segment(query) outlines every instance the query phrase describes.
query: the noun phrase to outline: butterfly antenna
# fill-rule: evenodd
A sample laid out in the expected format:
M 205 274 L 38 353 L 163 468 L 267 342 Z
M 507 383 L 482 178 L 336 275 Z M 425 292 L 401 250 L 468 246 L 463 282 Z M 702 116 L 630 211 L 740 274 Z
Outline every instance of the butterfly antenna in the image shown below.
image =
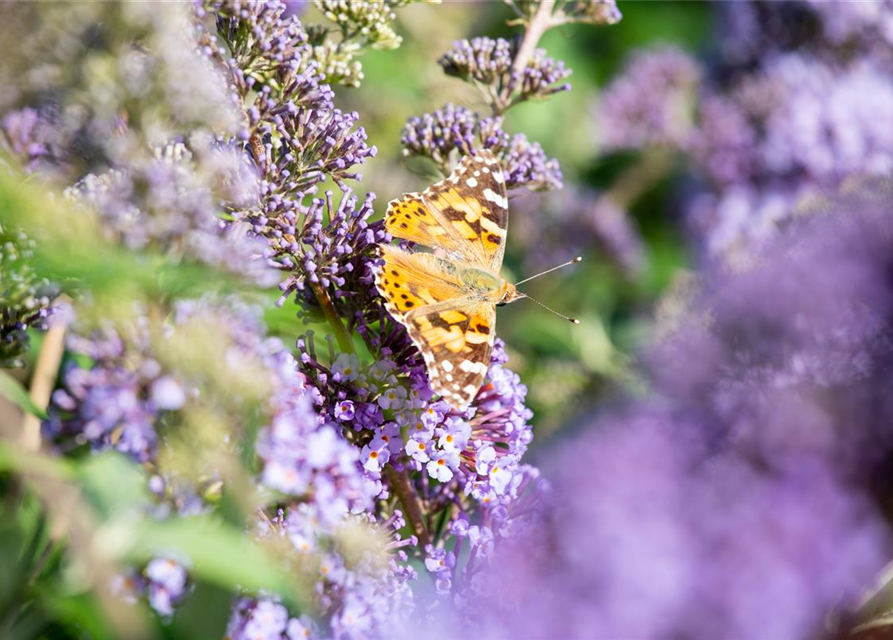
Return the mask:
M 515 286 L 520 285 L 527 282 L 544 275 L 567 266 L 578 263 L 583 259 L 579 256 L 565 263 L 556 266 L 541 272 L 525 279 L 519 282 L 515 283 Z
M 549 311 L 554 314 L 576 325 L 580 325 L 580 321 L 577 319 L 569 317 L 557 312 L 544 304 L 531 297 L 525 293 L 521 292 L 521 295 L 525 298 L 529 299 L 535 303 Z M 570 262 L 575 262 L 579 260 L 577 260 Z

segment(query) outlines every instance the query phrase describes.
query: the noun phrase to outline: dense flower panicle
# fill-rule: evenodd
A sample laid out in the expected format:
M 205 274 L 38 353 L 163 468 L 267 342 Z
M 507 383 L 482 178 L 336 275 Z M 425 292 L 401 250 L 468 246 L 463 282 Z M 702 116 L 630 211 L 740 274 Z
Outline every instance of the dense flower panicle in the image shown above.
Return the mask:
M 539 142 L 530 142 L 524 134 L 520 133 L 512 136 L 508 144 L 502 151 L 499 157 L 506 176 L 506 184 L 509 189 L 518 188 L 525 188 L 531 191 L 543 191 L 559 189 L 563 186 L 563 178 L 560 168 L 556 159 L 547 157 Z
M 693 114 L 696 95 L 701 76 L 699 65 L 690 56 L 671 46 L 637 53 L 628 63 L 624 71 L 605 88 L 597 106 L 601 145 L 607 150 L 645 147 L 655 145 L 681 146 L 686 144 L 694 129 Z
M 742 82 L 734 88 L 734 94 L 752 119 L 761 124 L 760 163 L 770 175 L 802 174 L 814 181 L 837 179 L 855 172 L 886 173 L 893 169 L 893 125 L 876 117 L 877 109 L 885 110 L 893 107 L 893 89 L 890 85 L 891 75 L 880 71 L 868 62 L 837 70 L 816 59 L 796 54 L 790 54 L 766 61 L 764 71 Z M 873 96 L 869 104 L 863 99 L 866 95 Z
M 361 34 L 364 41 L 375 49 L 393 49 L 399 47 L 402 40 L 394 31 L 389 23 L 395 19 L 396 15 L 392 8 L 396 3 L 383 0 L 362 0 L 358 2 L 349 0 L 314 0 L 314 6 L 343 31 L 357 31 Z
M 890 171 L 893 129 L 887 119 L 875 117 L 879 110 L 893 109 L 893 58 L 884 35 L 891 8 L 885 3 L 871 3 L 869 8 L 850 3 L 795 2 L 779 3 L 738 2 L 723 6 L 719 13 L 724 34 L 720 58 L 712 64 L 713 73 L 702 79 L 696 64 L 682 51 L 666 48 L 638 55 L 618 79 L 613 80 L 599 104 L 600 123 L 608 149 L 645 147 L 663 143 L 691 157 L 696 172 L 707 181 L 701 193 L 694 193 L 689 208 L 696 241 L 710 255 L 726 255 L 765 235 L 817 189 L 832 188 L 848 176 L 856 174 L 882 175 Z M 751 203 L 751 215 L 742 207 Z
M 282 195 L 307 191 L 329 177 L 342 186 L 347 179 L 359 179 L 360 175 L 351 169 L 377 154 L 377 148 L 366 144 L 367 135 L 362 127 L 354 128 L 358 118 L 357 112 L 344 113 L 337 109 L 298 109 L 275 117 L 271 122 L 257 125 L 258 131 L 264 141 L 264 154 L 261 160 L 269 180 L 276 182 Z M 262 113 L 250 109 L 249 116 L 253 122 L 259 122 Z M 271 142 L 274 138 L 279 141 L 275 144 Z
M 561 0 L 554 3 L 553 12 L 561 17 L 561 23 L 571 23 L 576 22 L 597 25 L 608 25 L 615 24 L 621 20 L 622 15 L 616 5 L 616 0 Z M 533 16 L 540 5 L 539 0 L 507 0 L 510 6 L 518 16 L 525 20 Z
M 57 413 L 47 425 L 48 435 L 62 446 L 88 444 L 95 449 L 115 448 L 143 462 L 156 460 L 159 420 L 168 412 L 183 410 L 190 398 L 194 398 L 195 384 L 186 371 L 170 371 L 160 349 L 179 340 L 180 332 L 189 331 L 199 324 L 216 327 L 230 342 L 221 344 L 220 348 L 231 347 L 228 357 L 233 368 L 251 372 L 250 363 L 263 363 L 270 376 L 285 375 L 288 369 L 277 364 L 276 358 L 288 358 L 287 354 L 270 355 L 282 346 L 278 341 L 264 338 L 256 310 L 240 307 L 231 301 L 229 309 L 207 302 L 180 301 L 160 343 L 153 338 L 147 320 L 137 320 L 124 331 L 108 326 L 82 334 L 76 324 L 68 339 L 68 349 L 89 359 L 91 364 L 85 367 L 72 363 L 63 374 L 63 386 L 54 393 L 52 402 Z M 280 383 L 293 390 L 295 382 L 286 380 Z M 292 358 L 292 377 L 297 376 Z M 242 376 L 233 371 L 232 379 Z
M 517 54 L 516 47 L 505 39 L 476 38 L 454 42 L 454 47 L 440 58 L 439 62 L 446 74 L 485 86 L 499 113 L 519 102 L 531 99 L 543 99 L 555 93 L 571 89 L 570 85 L 564 82 L 572 72 L 561 62 L 549 58 L 544 49 L 537 49 L 520 73 L 513 71 L 514 58 Z
M 459 502 L 463 493 L 485 503 L 499 504 L 509 500 L 518 481 L 519 462 L 532 438 L 529 422 L 532 413 L 523 405 L 527 390 L 516 375 L 502 366 L 504 359 L 501 343 L 497 343 L 488 377 L 469 409 L 461 411 L 440 400 L 434 402 L 426 377 L 424 366 L 400 325 L 389 327 L 384 334 L 361 321 L 356 329 L 373 348 L 382 350 L 383 358 L 370 366 L 361 366 L 356 357 L 343 354 L 328 366 L 319 360 L 309 339 L 299 341 L 304 372 L 317 391 L 321 402 L 320 413 L 324 418 L 338 421 L 362 449 L 363 464 L 368 480 L 380 483 L 385 463 L 399 469 L 406 468 L 421 472 L 423 496 L 437 503 Z M 382 492 L 388 488 L 379 484 Z
M 867 397 L 886 398 L 883 388 L 891 366 L 893 335 L 889 312 L 892 306 L 889 277 L 891 241 L 889 185 L 881 185 L 878 198 L 859 197 L 859 190 L 878 193 L 871 184 L 859 184 L 850 193 L 801 210 L 802 221 L 788 223 L 779 237 L 765 242 L 753 267 L 740 274 L 719 274 L 704 284 L 699 306 L 709 314 L 710 326 L 689 322 L 655 351 L 653 369 L 667 395 L 713 415 L 720 437 L 731 439 L 769 465 L 782 465 L 787 457 L 803 450 L 830 463 L 847 476 L 865 478 L 872 474 L 872 464 L 881 464 L 893 440 L 886 432 L 887 416 L 893 408 L 887 400 L 867 401 Z M 698 366 L 682 365 L 690 353 L 700 353 Z
M 22 357 L 29 347 L 28 328 L 44 329 L 48 318 L 53 312 L 53 301 L 58 293 L 58 287 L 37 275 L 30 263 L 34 242 L 23 233 L 6 226 L 0 225 L 0 306 L 0 367 L 5 368 L 22 366 Z
M 553 481 L 554 501 L 543 517 L 533 520 L 524 534 L 495 548 L 492 559 L 477 576 L 472 627 L 489 638 L 542 637 L 754 638 L 759 637 L 808 638 L 821 626 L 828 609 L 859 589 L 883 563 L 885 542 L 880 524 L 860 498 L 853 495 L 822 468 L 807 465 L 780 475 L 765 474 L 734 457 L 706 461 L 697 454 L 698 446 L 682 437 L 680 425 L 662 415 L 634 414 L 594 428 L 552 454 L 546 468 Z
M 723 8 L 720 17 L 720 26 L 722 52 L 727 61 L 735 65 L 753 62 L 772 52 L 799 48 L 816 51 L 833 49 L 847 57 L 867 53 L 877 53 L 893 44 L 893 6 L 886 0 L 868 3 L 854 3 L 837 1 L 805 0 L 772 6 L 754 2 L 735 3 Z
M 689 203 L 686 222 L 697 238 L 702 238 L 702 248 L 709 256 L 746 254 L 749 248 L 771 237 L 790 217 L 792 205 L 798 198 L 798 194 L 780 181 L 774 185 L 758 190 L 746 184 L 729 186 L 719 195 L 708 193 L 697 194 Z
M 197 48 L 191 5 L 171 4 L 160 7 L 132 4 L 43 5 L 18 5 L 12 8 L 3 28 L 14 30 L 20 25 L 16 18 L 29 21 L 33 28 L 26 44 L 8 51 L 10 56 L 0 73 L 15 73 L 15 77 L 6 79 L 7 89 L 0 98 L 0 109 L 31 108 L 52 119 L 53 156 L 64 160 L 65 179 L 72 181 L 115 165 L 151 155 L 151 149 L 189 133 L 212 130 L 221 135 L 234 135 L 240 127 L 240 117 L 233 95 L 214 63 Z M 21 74 L 22 67 L 43 68 L 42 74 Z M 10 42 L 18 39 L 14 33 L 6 33 L 2 40 Z
M 749 114 L 734 99 L 712 92 L 705 92 L 700 99 L 698 107 L 698 123 L 697 130 L 689 142 L 688 149 L 699 170 L 710 180 L 721 186 L 744 182 L 757 174 L 759 165 L 758 131 L 750 124 Z
M 477 114 L 468 108 L 447 103 L 442 109 L 436 110 L 432 113 L 410 118 L 405 126 L 401 135 L 401 143 L 404 147 L 403 154 L 407 156 L 422 156 L 431 158 L 440 166 L 446 166 L 453 151 L 457 149 L 468 154 L 473 147 L 478 120 Z
M 509 189 L 522 188 L 537 191 L 562 188 L 562 175 L 556 160 L 548 158 L 539 143 L 529 141 L 524 134 L 509 135 L 502 128 L 503 119 L 499 117 L 481 118 L 468 108 L 448 104 L 441 109 L 419 117 L 410 118 L 403 130 L 401 142 L 405 156 L 421 156 L 431 158 L 443 173 L 448 173 L 453 152 L 463 155 L 473 154 L 477 148 L 491 149 L 501 162 Z
M 457 77 L 466 81 L 473 81 L 487 85 L 497 85 L 505 82 L 506 76 L 510 73 L 515 52 L 510 41 L 500 38 L 496 39 L 484 37 L 480 37 L 469 40 L 455 41 L 452 49 L 444 54 L 438 61 L 446 74 Z
M 327 191 L 324 198 L 314 198 L 308 206 L 301 205 L 288 198 L 281 198 L 271 189 L 266 200 L 266 210 L 252 218 L 255 232 L 267 239 L 273 252 L 272 261 L 275 266 L 288 275 L 280 284 L 282 294 L 281 303 L 294 292 L 309 293 L 306 286 L 318 284 L 332 292 L 337 302 L 343 301 L 358 306 L 368 297 L 368 290 L 358 299 L 357 284 L 369 279 L 368 266 L 374 258 L 377 245 L 390 239 L 381 222 L 370 223 L 369 219 L 373 214 L 374 194 L 369 193 L 361 204 L 348 188 L 336 205 L 332 191 Z
M 851 174 L 886 174 L 893 165 L 893 127 L 876 115 L 875 108 L 893 109 L 890 74 L 869 59 L 853 62 L 845 66 L 831 66 L 820 58 L 795 52 L 779 54 L 766 60 L 759 69 L 741 78 L 722 95 L 706 91 L 700 111 L 702 123 L 691 145 L 693 156 L 706 176 L 717 185 L 715 210 L 708 215 L 715 223 L 699 227 L 712 253 L 722 252 L 751 238 L 765 236 L 767 220 L 773 224 L 785 216 L 797 201 L 817 189 L 832 186 Z M 706 198 L 700 198 L 691 210 L 699 225 L 703 225 Z M 750 216 L 734 203 L 743 202 L 742 193 L 748 201 L 766 203 L 751 208 Z M 873 96 L 869 104 L 863 96 Z
M 563 7 L 563 12 L 575 21 L 585 23 L 599 25 L 612 25 L 617 23 L 622 19 L 622 15 L 617 6 L 615 0 L 568 0 Z
M 312 47 L 301 22 L 295 14 L 286 14 L 286 7 L 280 2 L 228 3 L 213 2 L 205 7 L 216 15 L 216 34 L 207 34 L 208 47 L 222 59 L 217 43 L 218 37 L 228 44 L 230 56 L 222 61 L 231 75 L 233 85 L 242 96 L 246 95 L 261 82 L 261 92 L 253 106 L 261 112 L 261 120 L 270 119 L 288 109 L 300 107 L 326 109 L 332 109 L 334 95 L 330 86 L 324 83 L 318 64 L 313 60 Z M 272 110 L 268 117 L 262 116 L 267 110 Z M 277 96 L 272 100 L 273 86 Z
M 805 0 L 821 21 L 823 34 L 832 44 L 843 45 L 851 44 L 855 40 L 868 43 L 875 39 L 883 41 L 888 45 L 893 45 L 893 4 L 888 0 L 871 3 L 845 3 L 841 2 L 829 3 L 816 0 Z
M 241 209 L 257 201 L 256 175 L 246 164 L 241 150 L 222 146 L 209 147 L 196 154 L 180 143 L 157 149 L 156 157 L 98 175 L 89 174 L 66 192 L 73 198 L 94 208 L 99 214 L 104 230 L 111 238 L 132 249 L 157 248 L 174 258 L 188 257 L 266 284 L 274 283 L 275 274 L 267 269 L 262 259 L 268 248 L 263 243 L 247 234 L 248 226 L 243 220 L 225 221 L 222 216 L 227 209 Z
M 21 166 L 30 172 L 40 170 L 44 172 L 52 171 L 49 165 L 63 161 L 59 156 L 62 151 L 57 125 L 54 121 L 57 116 L 52 109 L 48 108 L 39 111 L 29 106 L 22 109 L 7 112 L 0 120 L 0 146 L 19 161 Z
M 407 556 L 402 548 L 415 543 L 413 539 L 402 539 L 398 531 L 406 524 L 399 509 L 377 525 L 371 516 L 349 518 L 338 523 L 321 523 L 315 517 L 313 507 L 295 503 L 263 523 L 261 537 L 267 540 L 284 540 L 288 550 L 282 551 L 286 562 L 292 562 L 312 580 L 312 607 L 301 617 L 291 617 L 286 608 L 272 598 L 241 598 L 234 608 L 229 624 L 227 638 L 251 640 L 257 637 L 292 640 L 296 638 L 350 638 L 381 637 L 383 630 L 400 626 L 402 617 L 413 614 L 414 605 L 408 583 L 417 577 L 415 571 L 406 564 Z
M 307 518 L 329 529 L 338 525 L 348 513 L 367 510 L 371 506 L 370 499 L 377 491 L 375 487 L 366 488 L 359 462 L 359 451 L 340 437 L 335 427 L 324 424 L 316 413 L 309 393 L 297 394 L 295 388 L 284 388 L 271 400 L 276 412 L 271 425 L 263 429 L 258 436 L 257 451 L 263 463 L 261 482 L 272 489 L 291 496 L 314 496 L 305 506 Z

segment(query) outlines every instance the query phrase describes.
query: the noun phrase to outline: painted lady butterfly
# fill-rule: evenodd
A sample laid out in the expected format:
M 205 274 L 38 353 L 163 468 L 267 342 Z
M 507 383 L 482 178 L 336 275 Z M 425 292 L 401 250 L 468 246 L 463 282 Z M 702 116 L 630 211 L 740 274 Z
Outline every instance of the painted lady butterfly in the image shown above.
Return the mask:
M 385 262 L 377 276 L 376 284 L 390 314 L 407 328 L 409 335 L 424 357 L 432 390 L 456 406 L 466 406 L 476 395 L 487 373 L 495 332 L 495 307 L 526 297 L 499 275 L 503 259 L 508 217 L 508 205 L 504 175 L 496 157 L 488 150 L 480 150 L 474 155 L 465 157 L 449 177 L 420 193 L 410 193 L 390 202 L 385 221 L 386 228 L 392 236 L 442 250 L 449 258 L 429 253 L 412 253 L 391 245 L 380 245 L 380 254 Z

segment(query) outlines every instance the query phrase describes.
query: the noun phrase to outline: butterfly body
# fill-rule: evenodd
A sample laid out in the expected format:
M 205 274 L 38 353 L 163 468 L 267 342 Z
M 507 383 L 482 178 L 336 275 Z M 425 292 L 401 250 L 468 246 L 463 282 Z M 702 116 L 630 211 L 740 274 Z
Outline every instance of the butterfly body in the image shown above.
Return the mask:
M 504 177 L 497 161 L 491 152 L 482 149 L 473 156 L 465 156 L 451 176 L 421 193 L 410 193 L 390 203 L 385 221 L 386 228 L 393 236 L 431 247 L 447 257 L 425 252 L 410 252 L 391 245 L 382 245 L 379 252 L 385 263 L 376 277 L 376 285 L 390 314 L 407 328 L 410 337 L 424 357 L 431 389 L 458 407 L 466 405 L 474 398 L 486 375 L 495 334 L 495 307 L 525 297 L 499 275 L 503 257 L 508 214 Z

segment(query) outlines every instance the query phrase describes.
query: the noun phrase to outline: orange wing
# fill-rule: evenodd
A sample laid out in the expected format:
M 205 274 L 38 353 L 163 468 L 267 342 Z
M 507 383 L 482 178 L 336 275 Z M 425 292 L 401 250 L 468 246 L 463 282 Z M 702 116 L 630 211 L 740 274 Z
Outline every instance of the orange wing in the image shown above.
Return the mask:
M 419 349 L 425 361 L 431 389 L 459 407 L 473 400 L 487 372 L 495 329 L 495 307 L 493 303 L 470 291 L 461 284 L 455 264 L 428 253 L 409 253 L 397 247 L 382 245 L 380 254 L 385 263 L 377 275 L 376 285 L 390 314 L 407 328 L 410 337 Z
M 411 193 L 390 202 L 385 222 L 387 230 L 395 237 L 441 249 L 458 258 L 498 273 L 502 264 L 508 216 L 506 190 L 503 173 L 497 160 L 490 150 L 482 149 L 473 156 L 466 156 L 448 178 L 431 186 L 422 193 Z

